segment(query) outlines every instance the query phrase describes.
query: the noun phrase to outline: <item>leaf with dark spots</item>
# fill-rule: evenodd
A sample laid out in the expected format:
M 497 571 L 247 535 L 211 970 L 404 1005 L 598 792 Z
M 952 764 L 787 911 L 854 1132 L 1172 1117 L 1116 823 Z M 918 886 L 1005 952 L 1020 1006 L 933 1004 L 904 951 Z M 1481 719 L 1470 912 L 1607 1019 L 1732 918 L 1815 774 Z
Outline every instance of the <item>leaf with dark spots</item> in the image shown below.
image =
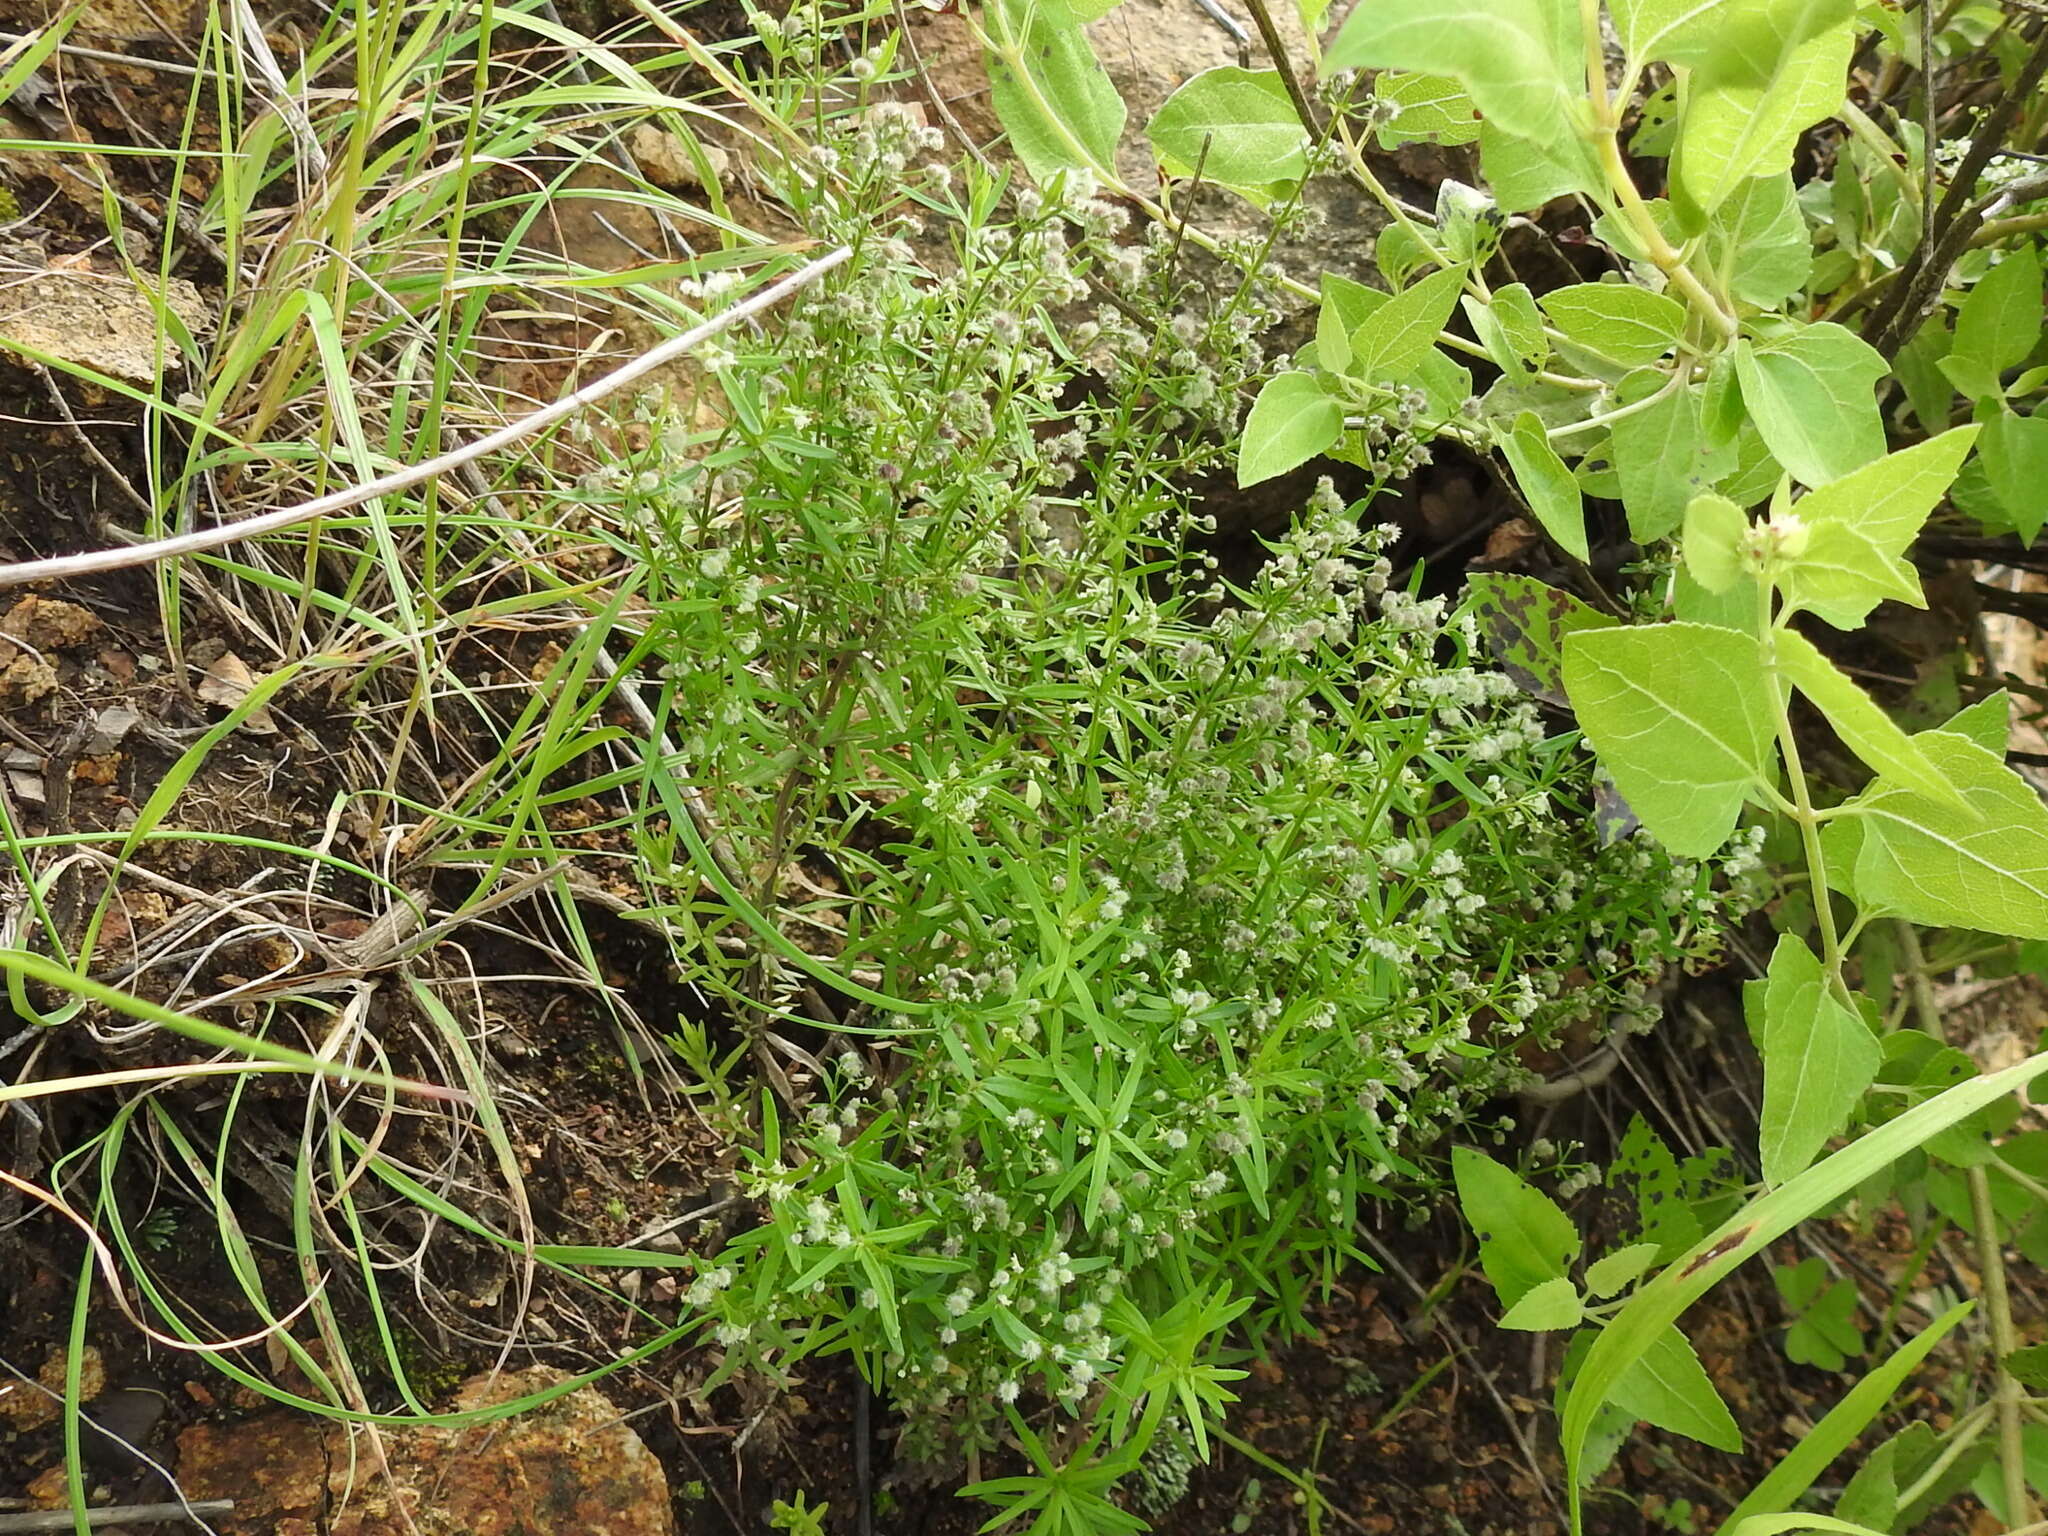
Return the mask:
M 1564 637 L 1577 631 L 1612 627 L 1619 621 L 1532 577 L 1507 573 L 1474 573 L 1468 580 L 1466 604 L 1479 625 L 1493 659 L 1524 693 L 1561 710 L 1568 707 L 1562 679 Z
M 1630 836 L 1640 827 L 1640 821 L 1611 779 L 1602 774 L 1596 782 L 1594 804 L 1594 820 L 1599 845 L 1604 848 L 1613 846 Z

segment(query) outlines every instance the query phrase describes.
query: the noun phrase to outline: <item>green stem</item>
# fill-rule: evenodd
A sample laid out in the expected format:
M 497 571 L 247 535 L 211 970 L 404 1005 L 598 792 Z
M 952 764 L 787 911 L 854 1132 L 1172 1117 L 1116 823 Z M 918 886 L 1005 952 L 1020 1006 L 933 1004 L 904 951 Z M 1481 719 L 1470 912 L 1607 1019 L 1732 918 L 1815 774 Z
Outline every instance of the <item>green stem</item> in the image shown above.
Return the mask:
M 2007 1281 L 1999 1223 L 1986 1169 L 1979 1164 L 1965 1170 L 1971 1201 L 1982 1287 L 1994 1358 L 1994 1397 L 2000 1433 L 2000 1463 L 2008 1517 L 2016 1524 L 2028 1523 L 2036 1515 L 2028 1494 L 2022 1415 L 2023 1386 L 2006 1367 L 2005 1360 L 2018 1346 Z M 1918 934 L 1911 924 L 1900 920 L 1897 926 L 1908 969 L 1908 984 L 1919 1021 L 1928 1034 L 1938 1039 L 1945 1034 Z
M 1852 1014 L 1860 1015 L 1842 974 L 1844 953 L 1836 925 L 1819 831 L 1822 818 L 1813 805 L 1789 711 L 1788 685 L 1779 676 L 1775 644 L 1776 626 L 1771 611 L 1773 586 L 1767 570 L 1759 581 L 1759 642 L 1762 663 L 1772 692 L 1780 749 L 1785 762 L 1792 802 L 1792 818 L 1798 826 L 1811 881 L 1814 910 L 1822 947 L 1821 960 L 1831 991 Z

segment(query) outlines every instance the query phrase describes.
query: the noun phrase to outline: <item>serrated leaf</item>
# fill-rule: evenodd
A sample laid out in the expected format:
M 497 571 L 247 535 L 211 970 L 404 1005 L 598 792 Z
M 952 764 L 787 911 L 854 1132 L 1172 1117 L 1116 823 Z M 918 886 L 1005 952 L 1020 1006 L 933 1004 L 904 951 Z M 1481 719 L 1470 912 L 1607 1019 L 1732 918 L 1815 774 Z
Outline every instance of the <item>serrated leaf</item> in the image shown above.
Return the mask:
M 2003 1361 L 2006 1371 L 2022 1384 L 2037 1394 L 2048 1395 L 2048 1342 L 2021 1347 L 2007 1354 Z
M 1351 335 L 1351 373 L 1371 382 L 1396 383 L 1410 379 L 1430 354 L 1455 305 L 1466 275 L 1461 267 L 1449 267 L 1432 273 L 1376 306 Z
M 1391 70 L 1380 73 L 1373 84 L 1373 97 L 1392 112 L 1377 129 L 1381 145 L 1389 150 L 1405 143 L 1422 141 L 1451 146 L 1473 142 L 1479 136 L 1480 126 L 1471 99 L 1457 81 L 1446 76 Z
M 1916 738 L 1908 735 L 1856 684 L 1842 673 L 1805 637 L 1790 629 L 1778 632 L 1774 642 L 1780 670 L 1821 712 L 1845 744 L 1874 772 L 1891 781 L 1959 809 L 1967 809 L 1961 795 L 1921 752 Z
M 1844 1124 L 1877 1072 L 1881 1059 L 1879 1045 L 1864 1022 L 1831 995 L 1820 964 L 1802 941 L 1788 934 L 1781 936 L 1768 968 L 1762 1051 L 1765 1083 L 1759 1142 L 1765 1183 L 1779 1186 L 1806 1169 Z
M 1577 1326 L 1584 1316 L 1584 1305 L 1577 1288 L 1569 1278 L 1560 1277 L 1547 1280 L 1533 1287 L 1504 1312 L 1498 1323 L 1500 1328 L 1518 1331 L 1553 1331 Z
M 1343 431 L 1343 406 L 1325 392 L 1317 376 L 1304 372 L 1287 372 L 1273 377 L 1262 389 L 1246 419 L 1238 459 L 1238 486 L 1254 485 L 1290 470 L 1331 448 Z
M 1733 589 L 1743 573 L 1744 548 L 1750 524 L 1744 510 L 1726 497 L 1711 493 L 1694 498 L 1686 510 L 1682 540 L 1683 556 L 1688 572 L 1709 593 L 1724 595 Z
M 1589 556 L 1582 495 L 1577 480 L 1549 444 L 1542 422 L 1531 410 L 1519 414 L 1512 430 L 1501 439 L 1500 448 L 1513 469 L 1516 481 L 1537 521 L 1558 545 L 1583 563 Z
M 1810 532 L 1809 542 L 1780 580 L 1781 591 L 1792 608 L 1811 612 L 1839 629 L 1857 629 L 1876 603 L 1889 598 L 1924 607 L 1917 577 L 1903 555 L 1948 487 L 1976 437 L 1976 427 L 1962 427 L 1882 458 L 1816 489 L 1794 505 L 1794 510 Z
M 1570 132 L 1575 110 L 1583 115 L 1585 82 L 1578 6 L 1557 0 L 1378 0 L 1354 9 L 1329 46 L 1324 62 L 1324 72 L 1363 68 L 1411 70 L 1453 79 L 1462 85 L 1483 118 L 1515 134 L 1539 140 Z
M 1624 406 L 1645 398 L 1644 390 L 1654 392 L 1652 403 L 1610 423 L 1610 439 L 1616 472 L 1632 538 L 1643 544 L 1663 537 L 1679 527 L 1689 502 L 1735 468 L 1734 444 L 1710 445 L 1700 423 L 1700 388 L 1690 385 L 1671 386 L 1668 377 L 1651 369 L 1624 378 L 1619 395 Z
M 1544 1281 L 1567 1277 L 1582 1248 L 1579 1235 L 1560 1207 L 1501 1164 L 1469 1147 L 1453 1148 L 1453 1170 L 1462 1212 L 1479 1242 L 1481 1263 L 1503 1306 L 1511 1308 Z
M 1970 809 L 1964 810 L 1881 780 L 1853 802 L 1859 832 L 1853 883 L 1861 899 L 1923 926 L 1969 928 L 2026 939 L 2048 938 L 2048 810 L 2037 792 L 1996 755 L 1963 736 L 1935 730 L 1913 738 L 1933 767 L 1959 791 Z
M 1850 473 L 1884 454 L 1884 433 L 1873 390 L 1890 369 L 1881 355 L 1839 324 L 1820 322 L 1765 341 L 1738 340 L 1733 352 L 1743 403 L 1774 457 L 1803 484 L 1820 486 Z
M 2001 689 L 1960 710 L 1939 728 L 1965 737 L 2003 760 L 2010 744 L 2011 722 L 2011 695 Z
M 1567 638 L 1564 675 L 1567 691 L 1583 732 L 1646 828 L 1681 858 L 1704 858 L 1719 849 L 1733 831 L 1746 796 L 1774 777 L 1776 709 L 1763 676 L 1757 642 L 1747 634 L 1691 622 L 1579 633 Z
M 1971 394 L 1996 393 L 1998 375 L 2025 360 L 2040 337 L 2043 321 L 2042 269 L 2038 251 L 2029 243 L 2010 250 L 1972 288 L 1957 312 L 1950 358 L 1973 364 L 1988 377 L 1989 389 L 1965 388 Z
M 1675 345 L 1683 333 L 1686 317 L 1685 307 L 1669 297 L 1629 283 L 1578 283 L 1554 290 L 1542 297 L 1542 306 L 1555 328 L 1574 345 L 1623 367 L 1637 367 L 1656 361 Z
M 1494 662 L 1524 692 L 1559 709 L 1568 707 L 1563 685 L 1563 648 L 1566 635 L 1583 630 L 1617 627 L 1619 621 L 1584 604 L 1568 594 L 1533 577 L 1499 572 L 1475 572 L 1467 579 L 1466 606 L 1478 624 Z
M 1662 1250 L 1657 1242 L 1642 1242 L 1625 1247 L 1603 1257 L 1588 1267 L 1586 1274 L 1587 1287 L 1594 1295 L 1604 1298 L 1617 1294 L 1635 1282 L 1656 1263 Z
M 1730 78 L 1717 82 L 1697 78 L 1690 89 L 1673 159 L 1673 196 L 1710 215 L 1752 178 L 1786 173 L 1799 136 L 1806 128 L 1834 114 L 1843 101 L 1855 37 L 1851 27 L 1842 24 L 1797 46 L 1768 84 Z
M 1227 65 L 1205 70 L 1183 83 L 1160 107 L 1146 130 L 1158 154 L 1181 174 L 1191 174 L 1198 163 L 1205 178 L 1231 188 L 1265 188 L 1279 182 L 1300 180 L 1306 173 L 1308 137 L 1277 70 L 1249 70 Z
M 1671 1324 L 1624 1370 L 1614 1384 L 1608 1399 L 1636 1418 L 1725 1451 L 1736 1452 L 1742 1448 L 1741 1434 L 1686 1337 Z
M 1066 0 L 994 0 L 982 14 L 993 47 L 988 63 L 992 103 L 1018 157 L 1034 180 L 1044 184 L 1066 170 L 1086 168 L 1106 172 L 1114 170 L 1116 149 L 1127 117 L 1123 100 L 1096 58 L 1082 25 Z
M 2022 417 L 2000 407 L 1984 424 L 1979 447 L 1987 484 L 2024 545 L 2031 545 L 2048 519 L 2048 416 L 2038 414 Z

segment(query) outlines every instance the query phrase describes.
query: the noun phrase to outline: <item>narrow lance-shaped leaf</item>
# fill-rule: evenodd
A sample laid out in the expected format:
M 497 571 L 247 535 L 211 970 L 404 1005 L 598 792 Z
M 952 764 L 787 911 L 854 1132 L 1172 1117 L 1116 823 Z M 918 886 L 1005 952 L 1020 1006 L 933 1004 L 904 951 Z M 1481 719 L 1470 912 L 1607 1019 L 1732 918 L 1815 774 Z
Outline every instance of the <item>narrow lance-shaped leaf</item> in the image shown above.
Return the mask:
M 1967 807 L 1961 795 L 1921 752 L 1916 738 L 1908 735 L 1855 683 L 1839 671 L 1810 641 L 1793 630 L 1781 630 L 1775 637 L 1776 658 L 1781 671 L 1822 713 L 1846 745 L 1874 772 L 1892 781 L 1962 810 Z
M 1761 1049 L 1766 1080 L 1759 1141 L 1765 1182 L 1780 1185 L 1804 1170 L 1841 1128 L 1880 1067 L 1880 1048 L 1865 1023 L 1830 994 L 1820 965 L 1801 939 L 1782 935 L 1768 967 Z
M 1582 493 L 1577 480 L 1549 444 L 1540 418 L 1531 411 L 1523 411 L 1499 445 L 1514 471 L 1516 481 L 1537 520 L 1558 545 L 1584 563 L 1589 557 Z
M 1662 1330 L 1614 1384 L 1609 1401 L 1641 1420 L 1731 1453 L 1741 1450 L 1742 1440 L 1737 1426 L 1685 1336 L 1673 1325 Z
M 1602 1409 L 1620 1381 L 1663 1330 L 1737 1266 L 1936 1133 L 2048 1073 L 2048 1053 L 2040 1054 L 2005 1070 L 1975 1078 L 1922 1103 L 1822 1160 L 1787 1184 L 1747 1204 L 1692 1251 L 1638 1290 L 1600 1333 L 1583 1360 L 1561 1412 L 1560 1439 L 1567 1470 L 1569 1513 L 1574 1530 L 1580 1527 L 1589 1438 Z
M 1566 640 L 1565 682 L 1577 720 L 1619 789 L 1651 833 L 1680 857 L 1703 858 L 1719 849 L 1733 831 L 1746 797 L 1771 781 L 1775 766 L 1776 708 L 1763 674 L 1757 641 L 1747 634 L 1701 624 L 1678 623 L 1577 633 Z

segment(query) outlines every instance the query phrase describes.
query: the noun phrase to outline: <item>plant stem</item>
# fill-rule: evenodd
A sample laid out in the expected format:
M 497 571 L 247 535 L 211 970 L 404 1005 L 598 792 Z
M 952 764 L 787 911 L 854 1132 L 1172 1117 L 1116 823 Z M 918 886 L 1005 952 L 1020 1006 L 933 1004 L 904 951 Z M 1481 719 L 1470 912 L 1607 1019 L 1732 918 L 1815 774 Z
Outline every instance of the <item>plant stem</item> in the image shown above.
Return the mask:
M 1772 585 L 1767 574 L 1759 581 L 1759 644 L 1763 666 L 1771 689 L 1780 747 L 1785 763 L 1792 800 L 1792 817 L 1799 828 L 1813 894 L 1813 904 L 1822 947 L 1821 961 L 1833 994 L 1852 1014 L 1860 1015 L 1842 974 L 1843 950 L 1835 922 L 1823 848 L 1819 837 L 1820 817 L 1813 805 L 1788 707 L 1788 688 L 1779 675 L 1775 647 L 1776 626 L 1771 611 Z
M 2000 1463 L 2009 1519 L 2019 1524 L 2031 1521 L 2035 1514 L 2028 1495 L 2021 1415 L 2022 1386 L 2006 1367 L 2005 1359 L 2019 1346 L 2012 1313 L 1997 1212 L 1992 1198 L 1987 1170 L 1981 1164 L 1964 1170 L 1970 1194 L 1984 1300 L 1989 1323 L 1994 1361 L 1994 1398 L 2000 1433 Z M 1907 964 L 1907 981 L 1916 1014 L 1924 1031 L 1938 1039 L 1945 1037 L 1918 934 L 1911 924 L 1900 920 L 1897 927 Z

